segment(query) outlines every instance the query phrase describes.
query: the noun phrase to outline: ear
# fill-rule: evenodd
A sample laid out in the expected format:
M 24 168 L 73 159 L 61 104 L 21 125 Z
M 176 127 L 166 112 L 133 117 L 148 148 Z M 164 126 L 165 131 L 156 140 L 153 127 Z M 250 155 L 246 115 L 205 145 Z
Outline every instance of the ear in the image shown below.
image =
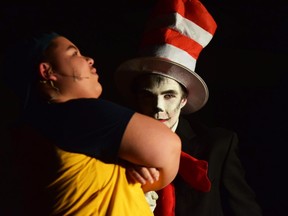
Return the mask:
M 182 98 L 181 100 L 181 104 L 180 105 L 181 109 L 185 106 L 187 102 L 187 98 Z
M 53 72 L 52 68 L 50 64 L 46 62 L 41 62 L 39 65 L 39 71 L 40 77 L 46 80 L 51 80 L 55 81 L 57 78 Z

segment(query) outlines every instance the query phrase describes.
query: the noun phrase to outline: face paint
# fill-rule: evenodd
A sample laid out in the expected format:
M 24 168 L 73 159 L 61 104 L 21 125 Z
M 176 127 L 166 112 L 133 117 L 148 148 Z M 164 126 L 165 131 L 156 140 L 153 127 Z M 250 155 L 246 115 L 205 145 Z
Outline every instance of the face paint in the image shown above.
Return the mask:
M 182 107 L 185 105 L 187 100 L 183 96 L 183 92 L 181 87 L 179 83 L 172 79 L 165 77 L 157 75 L 151 75 L 140 78 L 137 84 L 137 106 L 140 112 L 144 114 L 152 117 L 160 121 L 170 128 L 171 128 L 178 122 L 179 116 L 181 112 Z

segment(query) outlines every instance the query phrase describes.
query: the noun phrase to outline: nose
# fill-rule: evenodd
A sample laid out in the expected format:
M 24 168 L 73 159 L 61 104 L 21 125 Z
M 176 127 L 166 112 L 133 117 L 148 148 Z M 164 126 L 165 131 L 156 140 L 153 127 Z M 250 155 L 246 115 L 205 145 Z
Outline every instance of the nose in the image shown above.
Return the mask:
M 161 97 L 157 97 L 156 102 L 156 111 L 159 112 L 163 112 L 164 110 L 164 102 L 162 98 Z
M 94 63 L 94 59 L 90 57 L 85 57 L 87 61 L 89 64 L 89 65 L 93 65 Z

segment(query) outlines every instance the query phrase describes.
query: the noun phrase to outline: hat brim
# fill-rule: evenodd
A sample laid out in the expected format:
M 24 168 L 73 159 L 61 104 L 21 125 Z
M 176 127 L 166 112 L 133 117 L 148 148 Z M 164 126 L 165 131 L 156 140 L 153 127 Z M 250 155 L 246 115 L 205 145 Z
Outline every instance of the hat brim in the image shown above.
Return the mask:
M 114 77 L 117 89 L 123 96 L 127 100 L 132 100 L 133 96 L 132 88 L 132 83 L 136 77 L 142 74 L 147 73 L 153 73 L 160 74 L 167 77 L 171 78 L 182 84 L 187 89 L 188 93 L 187 104 L 182 109 L 182 113 L 189 114 L 197 111 L 203 107 L 206 103 L 208 99 L 209 95 L 208 88 L 206 84 L 202 78 L 198 74 L 191 70 L 177 63 L 170 60 L 159 57 L 145 57 L 141 58 L 137 58 L 129 60 L 120 65 L 116 71 Z

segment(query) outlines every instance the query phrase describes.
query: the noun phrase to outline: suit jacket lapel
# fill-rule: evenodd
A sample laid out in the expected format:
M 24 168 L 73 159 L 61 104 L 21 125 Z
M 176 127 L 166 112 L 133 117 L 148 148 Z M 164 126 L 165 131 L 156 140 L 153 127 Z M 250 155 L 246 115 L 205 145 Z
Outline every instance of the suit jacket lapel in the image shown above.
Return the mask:
M 197 140 L 197 135 L 195 131 L 191 126 L 188 120 L 187 120 L 180 116 L 179 121 L 177 128 L 175 132 L 180 138 L 182 142 L 182 150 L 187 153 L 188 153 L 193 156 L 194 156 L 199 159 L 197 156 L 200 152 L 202 147 L 198 139 Z

